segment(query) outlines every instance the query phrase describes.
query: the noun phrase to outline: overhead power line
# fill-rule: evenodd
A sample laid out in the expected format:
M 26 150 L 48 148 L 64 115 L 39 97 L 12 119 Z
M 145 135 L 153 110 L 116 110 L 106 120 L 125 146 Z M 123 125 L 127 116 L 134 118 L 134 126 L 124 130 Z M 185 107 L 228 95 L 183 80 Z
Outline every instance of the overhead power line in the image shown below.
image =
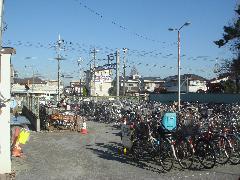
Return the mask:
M 151 38 L 138 32 L 132 31 L 127 27 L 118 22 L 119 21 L 113 20 L 108 21 L 113 25 L 124 31 L 126 31 L 131 34 L 139 38 L 149 41 L 157 43 L 165 44 L 166 42 Z M 84 3 L 80 0 L 75 0 L 73 1 L 78 2 L 79 5 L 84 8 L 91 13 L 96 16 L 102 19 L 106 19 L 104 15 L 101 13 L 93 9 Z M 173 44 L 175 43 L 171 44 L 171 45 L 175 45 Z

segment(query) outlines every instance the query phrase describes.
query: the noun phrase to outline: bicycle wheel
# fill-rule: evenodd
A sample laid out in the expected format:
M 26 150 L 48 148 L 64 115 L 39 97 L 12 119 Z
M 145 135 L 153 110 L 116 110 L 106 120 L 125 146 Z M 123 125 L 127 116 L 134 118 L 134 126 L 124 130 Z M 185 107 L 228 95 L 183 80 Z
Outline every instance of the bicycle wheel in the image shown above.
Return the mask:
M 227 138 L 229 141 L 232 148 L 232 153 L 230 158 L 230 162 L 235 165 L 240 163 L 240 138 L 237 136 L 233 134 L 229 134 L 228 133 Z
M 214 136 L 211 140 L 211 141 L 213 144 L 214 149 L 216 158 L 216 162 L 220 164 L 226 164 L 229 160 L 231 156 L 232 152 L 232 149 L 229 142 L 227 138 L 221 135 L 218 135 Z
M 176 145 L 175 146 L 176 154 L 179 165 L 184 169 L 188 169 L 192 166 L 193 162 L 193 150 L 190 145 L 188 141 L 186 140 L 188 139 L 181 139 L 183 140 L 178 141 Z
M 213 146 L 210 143 L 210 142 L 203 139 L 198 139 L 196 143 L 196 147 L 195 154 L 197 157 L 202 166 L 207 169 L 210 169 L 214 167 L 216 163 L 216 158 Z
M 139 161 L 142 157 L 142 153 L 143 155 L 142 149 L 140 145 L 140 142 L 138 141 L 134 141 L 132 146 L 131 151 L 132 157 L 134 161 Z
M 171 145 L 168 140 L 164 139 L 162 140 L 161 140 L 159 148 L 160 148 L 159 151 L 159 156 L 158 161 L 159 159 L 160 164 L 165 171 L 170 171 L 172 169 L 173 165 L 173 155 Z

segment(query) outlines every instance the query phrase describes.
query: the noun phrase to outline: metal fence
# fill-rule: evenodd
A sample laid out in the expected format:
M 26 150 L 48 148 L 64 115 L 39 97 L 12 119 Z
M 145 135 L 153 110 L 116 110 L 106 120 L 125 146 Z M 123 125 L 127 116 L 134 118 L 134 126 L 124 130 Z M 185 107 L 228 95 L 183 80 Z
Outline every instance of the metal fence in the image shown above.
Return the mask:
M 125 100 L 138 101 L 143 100 L 147 97 L 139 96 L 91 96 L 87 97 L 71 96 L 66 97 L 72 102 L 89 101 L 87 100 L 92 101 L 97 101 L 114 100 Z
M 25 96 L 23 99 L 23 106 L 26 106 L 31 112 L 37 116 L 39 116 L 39 97 L 31 96 Z
M 40 106 L 41 98 L 40 98 L 36 96 L 25 96 L 24 98 L 23 96 L 22 107 L 22 114 L 29 119 L 34 130 L 35 129 L 36 131 L 40 131 L 41 124 L 40 120 L 41 122 Z M 139 101 L 144 99 L 146 97 L 138 96 L 95 96 L 87 97 L 71 96 L 67 96 L 68 101 L 70 104 L 73 103 L 78 103 L 82 101 L 97 101 L 116 100 L 130 100 L 133 102 L 139 102 Z M 55 105 L 57 105 L 57 101 L 56 98 L 52 97 L 50 101 Z
M 196 93 L 184 93 L 186 94 L 181 94 L 181 101 L 190 102 L 209 103 L 239 103 L 240 101 L 240 94 L 214 94 Z M 151 101 L 158 101 L 164 103 L 171 103 L 175 101 L 176 103 L 177 99 L 177 93 L 170 93 L 168 94 L 150 94 L 149 99 Z
M 31 96 L 27 96 L 23 97 L 23 103 L 22 101 L 23 107 L 22 111 L 23 115 L 27 117 L 31 123 L 31 124 L 36 131 L 40 131 L 40 127 L 39 110 L 39 97 Z

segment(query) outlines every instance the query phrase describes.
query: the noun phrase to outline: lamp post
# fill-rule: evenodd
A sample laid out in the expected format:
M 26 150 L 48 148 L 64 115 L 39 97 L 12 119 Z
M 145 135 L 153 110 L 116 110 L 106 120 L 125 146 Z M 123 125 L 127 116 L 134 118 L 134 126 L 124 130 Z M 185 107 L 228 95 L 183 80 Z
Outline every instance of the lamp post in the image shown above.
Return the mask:
M 190 22 L 186 22 L 179 28 L 170 28 L 167 30 L 172 31 L 177 31 L 178 33 L 178 69 L 177 67 L 178 71 L 178 111 L 179 113 L 181 109 L 180 109 L 181 93 L 181 84 L 180 79 L 181 81 L 180 74 L 180 30 L 185 26 L 187 26 L 191 24 Z

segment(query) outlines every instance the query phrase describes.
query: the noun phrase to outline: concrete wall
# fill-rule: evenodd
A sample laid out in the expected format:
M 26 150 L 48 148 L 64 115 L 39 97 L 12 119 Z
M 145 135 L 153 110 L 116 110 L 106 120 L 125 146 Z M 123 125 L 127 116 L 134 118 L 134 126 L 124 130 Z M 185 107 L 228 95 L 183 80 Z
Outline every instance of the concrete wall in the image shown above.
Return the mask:
M 0 174 L 9 173 L 11 172 L 11 160 L 10 141 L 10 103 L 8 102 L 5 107 L 2 108 L 2 113 L 0 116 Z M 10 62 L 11 54 L 0 54 L 1 55 L 0 68 L 1 66 L 0 73 L 1 78 L 0 81 L 0 91 L 3 96 L 6 100 L 10 98 L 10 72 Z
M 240 102 L 240 94 L 214 94 L 196 93 L 187 93 L 185 94 L 181 94 L 181 100 L 184 101 L 193 102 L 208 103 L 235 103 Z M 177 101 L 177 93 L 171 93 L 167 94 L 150 94 L 149 99 L 151 101 L 159 101 L 163 103 L 171 103 L 175 101 Z

